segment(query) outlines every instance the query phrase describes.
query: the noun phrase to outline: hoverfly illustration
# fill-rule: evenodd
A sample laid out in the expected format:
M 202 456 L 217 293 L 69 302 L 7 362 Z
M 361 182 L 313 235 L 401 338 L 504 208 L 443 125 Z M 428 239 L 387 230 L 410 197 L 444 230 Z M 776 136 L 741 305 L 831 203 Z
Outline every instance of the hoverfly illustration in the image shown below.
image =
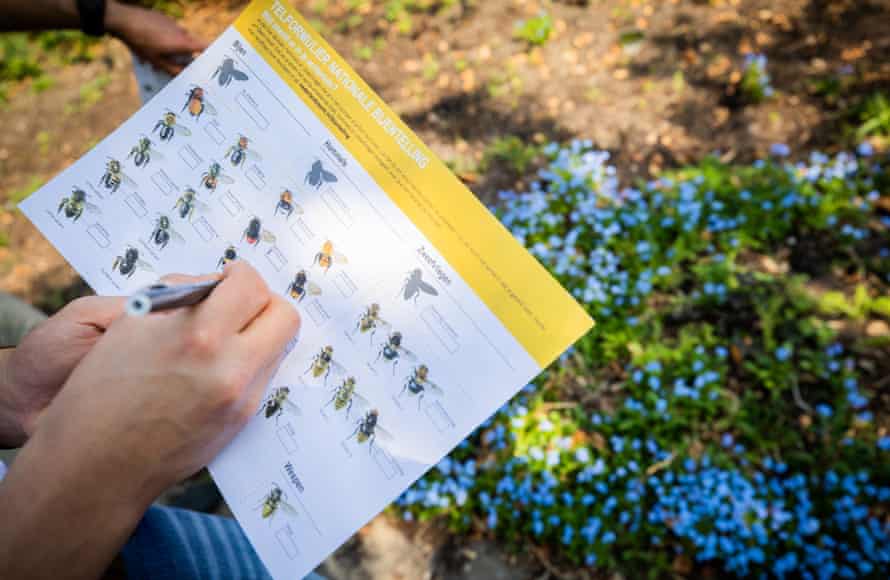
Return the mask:
M 78 187 L 74 187 L 70 196 L 65 197 L 61 200 L 57 210 L 57 214 L 64 212 L 65 217 L 71 219 L 75 222 L 81 217 L 85 209 L 92 213 L 100 213 L 99 207 L 86 201 L 86 192 Z
M 262 228 L 261 220 L 254 216 L 251 219 L 242 234 L 242 241 L 246 240 L 249 245 L 257 246 L 260 240 L 272 244 L 276 243 L 276 236 L 269 231 Z
M 153 144 L 149 138 L 143 135 L 135 146 L 130 151 L 127 158 L 132 158 L 136 167 L 147 167 L 153 155 L 159 159 L 163 159 L 162 154 L 153 148 Z
M 126 183 L 131 187 L 136 187 L 136 183 L 123 172 L 121 162 L 116 159 L 109 157 L 106 163 L 105 171 L 100 180 L 100 184 L 112 193 L 116 192 L 122 183 Z
M 429 370 L 426 365 L 422 364 L 413 370 L 412 374 L 407 379 L 398 397 L 402 397 L 406 392 L 418 397 L 418 410 L 420 408 L 423 398 L 428 390 L 438 396 L 444 396 L 444 391 L 429 379 Z
M 333 394 L 331 398 L 325 405 L 325 407 L 333 404 L 335 410 L 338 411 L 346 410 L 346 419 L 348 420 L 351 410 L 354 404 L 358 403 L 360 407 L 365 408 L 370 405 L 366 399 L 360 394 L 356 392 L 356 379 L 351 376 L 343 380 L 340 385 L 333 390 Z
M 270 525 L 276 513 L 280 510 L 292 516 L 297 516 L 298 512 L 288 503 L 286 494 L 279 485 L 273 482 L 270 492 L 264 496 L 262 500 L 256 505 L 255 510 L 261 510 L 261 518 L 270 520 Z
M 338 179 L 336 175 L 324 169 L 322 162 L 320 160 L 316 160 L 311 167 L 305 176 L 304 183 L 308 183 L 311 186 L 315 187 L 316 191 L 320 189 L 324 183 L 334 183 L 338 181 Z
M 371 303 L 364 311 L 357 321 L 353 334 L 357 332 L 364 333 L 370 332 L 370 340 L 372 344 L 374 335 L 380 326 L 390 327 L 389 323 L 380 317 L 380 306 L 376 303 Z
M 299 407 L 289 399 L 290 388 L 286 386 L 276 388 L 264 399 L 257 414 L 264 414 L 265 418 L 268 419 L 275 417 L 277 423 L 279 417 L 284 413 L 285 409 L 297 416 L 302 416 Z
M 332 242 L 328 239 L 323 245 L 320 251 L 315 256 L 313 264 L 317 264 L 323 268 L 326 273 L 334 263 L 346 264 L 348 261 L 345 255 L 334 251 L 334 247 Z
M 225 57 L 222 62 L 217 68 L 211 77 L 212 79 L 218 77 L 219 86 L 226 87 L 230 85 L 233 80 L 244 81 L 248 80 L 248 75 L 235 67 L 235 64 L 233 59 L 229 57 Z
M 376 362 L 382 359 L 388 363 L 392 363 L 393 367 L 393 375 L 395 374 L 396 368 L 399 362 L 402 358 L 409 361 L 414 361 L 418 358 L 413 353 L 402 345 L 403 339 L 402 333 L 398 331 L 394 331 L 389 335 L 387 339 L 382 345 L 375 361 Z
M 153 243 L 160 249 L 164 249 L 172 238 L 178 243 L 184 243 L 185 239 L 174 229 L 168 216 L 164 215 L 159 215 L 155 221 L 155 225 L 150 238 Z
M 180 132 L 183 136 L 191 136 L 190 130 L 183 126 L 177 123 L 177 117 L 174 112 L 167 110 L 161 119 L 157 121 L 151 133 L 159 132 L 160 141 L 170 141 L 174 136 L 176 132 Z
M 293 193 L 288 189 L 284 189 L 280 195 L 279 200 L 275 208 L 275 216 L 279 211 L 279 210 L 283 212 L 288 219 L 294 211 L 299 215 L 304 213 L 303 208 L 298 204 L 293 201 Z
M 197 121 L 204 112 L 213 115 L 217 114 L 214 107 L 210 103 L 206 101 L 205 92 L 203 88 L 194 84 L 187 94 L 187 101 L 180 111 L 187 111 Z
M 139 257 L 139 252 L 134 246 L 127 246 L 123 254 L 116 256 L 111 269 L 130 279 L 137 269 L 141 269 L 149 272 L 153 271 L 153 267 Z
M 233 167 L 241 167 L 248 158 L 255 161 L 261 161 L 260 155 L 253 149 L 248 149 L 249 141 L 248 137 L 240 134 L 238 140 L 227 150 L 226 155 Z
M 235 183 L 233 179 L 222 172 L 222 166 L 218 163 L 212 162 L 207 171 L 203 173 L 200 184 L 210 191 L 214 191 L 220 182 L 226 184 L 230 184 Z
M 357 442 L 361 444 L 367 441 L 369 444 L 369 453 L 373 452 L 373 447 L 375 442 L 378 437 L 382 440 L 387 441 L 393 440 L 391 434 L 379 425 L 379 411 L 376 409 L 372 409 L 356 422 L 356 427 L 352 434 L 346 440 L 356 437 Z
M 325 384 L 332 371 L 337 375 L 341 375 L 345 374 L 345 369 L 333 359 L 333 346 L 327 345 L 320 350 L 313 358 L 309 368 L 303 373 L 305 374 L 311 371 L 313 379 L 323 376 Z
M 217 268 L 223 268 L 231 262 L 235 261 L 238 257 L 236 248 L 232 244 L 226 248 L 223 254 L 220 258 L 217 264 Z
M 204 210 L 209 207 L 206 204 L 197 199 L 197 192 L 191 188 L 186 188 L 182 195 L 178 199 L 173 208 L 181 218 L 191 221 L 196 209 Z
M 416 268 L 409 273 L 404 281 L 400 294 L 402 294 L 405 301 L 412 300 L 416 304 L 421 292 L 433 296 L 437 296 L 438 292 L 434 287 L 422 279 L 423 274 L 421 268 Z
M 302 302 L 306 295 L 320 295 L 322 292 L 320 287 L 313 282 L 309 281 L 306 271 L 301 269 L 295 275 L 294 279 L 288 286 L 286 292 L 294 299 L 298 302 Z

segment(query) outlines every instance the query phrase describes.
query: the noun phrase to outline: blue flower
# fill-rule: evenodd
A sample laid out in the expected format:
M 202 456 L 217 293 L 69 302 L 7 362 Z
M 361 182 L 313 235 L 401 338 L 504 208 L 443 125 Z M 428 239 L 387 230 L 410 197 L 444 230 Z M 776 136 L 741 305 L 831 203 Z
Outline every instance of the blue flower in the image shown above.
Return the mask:
M 787 157 L 790 153 L 790 149 L 787 144 L 781 143 L 775 143 L 770 146 L 770 154 L 779 157 Z

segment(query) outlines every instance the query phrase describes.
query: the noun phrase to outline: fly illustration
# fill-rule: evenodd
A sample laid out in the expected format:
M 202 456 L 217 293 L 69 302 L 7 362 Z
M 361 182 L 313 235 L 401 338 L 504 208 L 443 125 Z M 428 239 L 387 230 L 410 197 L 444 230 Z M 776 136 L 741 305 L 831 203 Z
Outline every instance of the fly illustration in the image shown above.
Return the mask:
M 218 78 L 219 87 L 227 87 L 231 84 L 232 80 L 244 81 L 248 80 L 248 75 L 240 70 L 236 68 L 234 60 L 229 57 L 225 57 L 220 65 L 216 69 L 211 78 Z
M 311 167 L 305 176 L 304 183 L 307 183 L 318 191 L 324 183 L 334 183 L 338 181 L 336 175 L 324 169 L 322 162 L 320 160 L 316 160 Z
M 438 292 L 435 287 L 423 280 L 423 274 L 421 268 L 416 268 L 409 273 L 404 282 L 400 293 L 403 297 L 405 301 L 412 300 L 416 304 L 421 292 L 433 296 L 437 296 Z

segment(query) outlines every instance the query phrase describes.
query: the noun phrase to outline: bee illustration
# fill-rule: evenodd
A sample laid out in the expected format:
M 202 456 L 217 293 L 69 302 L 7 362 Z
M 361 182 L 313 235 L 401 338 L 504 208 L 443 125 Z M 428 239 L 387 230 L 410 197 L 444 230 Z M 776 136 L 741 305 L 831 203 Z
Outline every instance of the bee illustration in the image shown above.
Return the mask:
M 272 488 L 257 505 L 254 509 L 261 510 L 261 515 L 263 519 L 270 518 L 270 526 L 275 514 L 280 510 L 294 517 L 299 513 L 288 503 L 286 494 L 277 483 L 273 483 Z
M 244 81 L 248 80 L 248 75 L 235 67 L 234 59 L 227 57 L 222 60 L 221 65 L 217 67 L 211 78 L 216 78 L 218 75 L 218 82 L 220 87 L 226 87 L 230 85 L 233 80 Z
M 434 287 L 422 279 L 422 269 L 416 268 L 409 273 L 404 282 L 401 293 L 405 301 L 412 300 L 416 304 L 421 292 L 433 296 L 437 296 L 438 292 Z
M 278 418 L 283 414 L 285 409 L 298 416 L 302 415 L 299 409 L 289 398 L 290 392 L 290 388 L 286 386 L 282 386 L 274 389 L 264 400 L 257 414 L 263 413 L 266 419 L 270 419 L 274 416 L 277 424 Z
M 399 395 L 399 398 L 407 392 L 418 397 L 418 408 L 419 410 L 423 398 L 428 390 L 438 396 L 444 396 L 444 391 L 428 378 L 429 370 L 426 365 L 421 364 L 413 370 L 412 374 L 407 379 Z
M 154 150 L 151 140 L 143 135 L 135 146 L 130 151 L 127 157 L 128 159 L 132 157 L 136 167 L 144 167 L 148 165 L 153 155 L 160 159 L 164 158 L 158 151 Z
M 346 264 L 348 261 L 346 257 L 342 254 L 334 251 L 334 247 L 332 242 L 328 239 L 323 245 L 320 251 L 315 256 L 313 264 L 317 264 L 323 268 L 326 273 L 334 263 Z
M 293 201 L 293 195 L 291 191 L 285 188 L 281 194 L 275 209 L 275 214 L 276 216 L 280 209 L 288 219 L 295 210 L 298 215 L 304 214 L 304 212 L 302 207 Z
M 356 403 L 363 407 L 367 407 L 369 403 L 362 395 L 356 392 L 356 379 L 350 376 L 343 380 L 341 384 L 334 389 L 332 397 L 325 406 L 326 407 L 333 404 L 335 410 L 340 411 L 346 408 L 346 418 L 348 419 L 353 405 Z
M 75 222 L 81 217 L 85 209 L 92 213 L 101 213 L 98 207 L 86 201 L 86 192 L 80 188 L 74 187 L 70 196 L 65 197 L 61 200 L 57 210 L 57 214 L 64 211 L 64 215 Z
M 402 345 L 403 339 L 403 335 L 398 330 L 390 334 L 386 342 L 383 343 L 379 351 L 375 362 L 381 359 L 393 365 L 393 374 L 395 374 L 396 368 L 401 358 L 411 361 L 416 360 L 416 356 L 409 350 Z
M 132 187 L 136 186 L 135 182 L 131 179 L 123 172 L 121 162 L 113 158 L 107 159 L 105 172 L 100 180 L 100 184 L 112 193 L 116 192 L 122 183 L 125 182 Z
M 159 215 L 155 222 L 155 226 L 151 235 L 151 241 L 161 249 L 165 248 L 171 239 L 181 243 L 185 242 L 184 238 L 173 228 L 170 219 L 165 215 Z
M 209 167 L 208 171 L 204 172 L 200 183 L 207 189 L 214 192 L 219 182 L 227 184 L 234 183 L 234 180 L 230 177 L 222 173 L 222 168 L 219 163 L 213 162 Z
M 234 246 L 230 245 L 224 252 L 222 256 L 219 260 L 217 266 L 218 269 L 223 267 L 229 263 L 234 261 L 238 258 L 236 249 Z
M 151 265 L 139 258 L 139 251 L 135 248 L 131 246 L 127 246 L 123 254 L 116 256 L 111 270 L 117 271 L 122 275 L 130 279 L 137 269 L 142 269 L 150 272 L 154 270 Z
M 179 216 L 190 221 L 196 209 L 205 209 L 209 206 L 197 199 L 197 192 L 191 188 L 186 188 L 175 204 L 173 209 L 178 211 Z
M 307 294 L 312 295 L 318 295 L 322 292 L 320 287 L 316 284 L 308 280 L 305 270 L 300 269 L 296 274 L 293 281 L 289 285 L 287 289 L 287 293 L 298 302 L 301 302 Z
M 227 150 L 226 155 L 233 167 L 238 167 L 242 166 L 247 158 L 256 161 L 260 161 L 261 159 L 260 155 L 252 149 L 248 149 L 249 141 L 248 137 L 240 134 L 238 140 Z
M 176 122 L 177 118 L 174 112 L 167 110 L 164 115 L 155 125 L 151 133 L 159 132 L 159 136 L 162 141 L 170 141 L 174 136 L 177 131 L 186 136 L 190 136 L 191 134 L 190 130 Z
M 313 358 L 309 368 L 303 374 L 311 372 L 314 379 L 323 376 L 325 384 L 328 377 L 333 370 L 338 375 L 344 375 L 346 370 L 333 359 L 333 346 L 327 345 L 320 350 Z
M 216 113 L 215 109 L 210 103 L 206 101 L 204 88 L 194 85 L 187 94 L 187 100 L 181 110 L 182 111 L 188 110 L 189 114 L 199 120 L 201 115 L 206 111 L 208 114 L 215 115 Z
M 369 444 L 369 453 L 373 451 L 373 445 L 378 437 L 385 441 L 390 441 L 392 437 L 379 423 L 379 411 L 376 409 L 372 409 L 365 414 L 362 418 L 357 421 L 357 425 L 354 431 L 346 440 L 356 437 L 357 442 L 361 444 L 367 441 Z
M 316 160 L 311 167 L 305 176 L 304 183 L 307 183 L 319 190 L 324 183 L 334 183 L 338 181 L 336 175 L 324 169 L 322 162 L 320 160 Z
M 242 234 L 242 241 L 246 239 L 247 244 L 257 246 L 260 240 L 271 244 L 275 243 L 276 239 L 275 235 L 263 228 L 260 219 L 254 216 L 249 222 Z
M 379 326 L 390 327 L 389 323 L 384 320 L 380 317 L 380 306 L 376 303 L 371 303 L 364 311 L 357 321 L 353 334 L 357 332 L 364 333 L 370 332 L 370 340 L 373 344 L 373 338 Z

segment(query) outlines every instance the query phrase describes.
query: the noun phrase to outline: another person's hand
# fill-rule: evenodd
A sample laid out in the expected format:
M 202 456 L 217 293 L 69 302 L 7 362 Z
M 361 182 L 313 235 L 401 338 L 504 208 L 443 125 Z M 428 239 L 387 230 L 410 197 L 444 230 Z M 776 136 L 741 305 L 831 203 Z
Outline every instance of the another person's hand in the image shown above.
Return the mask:
M 75 300 L 56 314 L 34 328 L 16 348 L 0 354 L 0 447 L 18 447 L 23 445 L 31 433 L 38 414 L 50 403 L 73 370 L 122 310 L 123 298 L 90 296 Z
M 193 36 L 173 19 L 163 14 L 134 6 L 111 2 L 108 6 L 106 16 L 106 29 L 126 44 L 136 55 L 162 70 L 172 75 L 178 74 L 196 53 L 203 51 L 207 46 L 206 42 Z

